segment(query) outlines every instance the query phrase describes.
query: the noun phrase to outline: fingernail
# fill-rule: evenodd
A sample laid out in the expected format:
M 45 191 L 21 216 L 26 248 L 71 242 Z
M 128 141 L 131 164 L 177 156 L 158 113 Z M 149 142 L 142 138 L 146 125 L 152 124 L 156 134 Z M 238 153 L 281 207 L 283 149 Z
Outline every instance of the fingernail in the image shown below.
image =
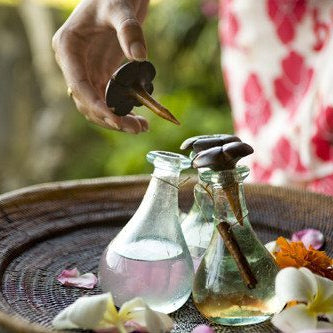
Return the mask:
M 106 118 L 104 118 L 104 122 L 113 128 L 118 129 L 116 130 L 120 130 L 121 129 L 120 125 L 119 125 L 111 120 L 112 119 Z
M 143 133 L 144 132 L 148 132 L 149 131 L 149 127 L 148 124 L 146 124 L 142 126 Z
M 137 134 L 137 133 L 133 128 L 129 127 L 122 127 L 122 131 L 133 134 Z
M 135 42 L 133 42 L 130 46 L 130 53 L 133 59 L 139 61 L 145 60 L 146 58 L 146 49 L 142 43 L 137 41 Z

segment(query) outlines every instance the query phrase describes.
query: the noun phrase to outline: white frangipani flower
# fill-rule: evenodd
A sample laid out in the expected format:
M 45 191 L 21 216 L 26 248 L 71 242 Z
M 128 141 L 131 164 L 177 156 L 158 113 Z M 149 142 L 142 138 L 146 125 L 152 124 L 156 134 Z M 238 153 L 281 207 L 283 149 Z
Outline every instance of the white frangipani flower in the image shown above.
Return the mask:
M 73 329 L 77 328 L 86 329 L 91 329 L 96 331 L 105 332 L 112 328 L 116 328 L 119 333 L 125 333 L 135 331 L 153 332 L 160 333 L 168 332 L 172 329 L 173 323 L 172 319 L 168 315 L 154 311 L 140 298 L 136 298 L 124 303 L 118 312 L 114 304 L 111 292 L 99 295 L 81 297 L 72 304 L 60 312 L 54 319 L 52 323 L 55 329 Z
M 286 333 L 294 333 L 312 329 L 327 328 L 333 329 L 333 281 L 323 277 L 314 274 L 309 270 L 305 268 L 301 268 L 297 269 L 293 267 L 289 267 L 280 271 L 276 278 L 276 297 L 284 304 L 296 301 L 296 305 L 292 305 L 273 317 L 272 322 L 277 328 Z M 318 316 L 325 317 L 328 321 L 318 320 Z

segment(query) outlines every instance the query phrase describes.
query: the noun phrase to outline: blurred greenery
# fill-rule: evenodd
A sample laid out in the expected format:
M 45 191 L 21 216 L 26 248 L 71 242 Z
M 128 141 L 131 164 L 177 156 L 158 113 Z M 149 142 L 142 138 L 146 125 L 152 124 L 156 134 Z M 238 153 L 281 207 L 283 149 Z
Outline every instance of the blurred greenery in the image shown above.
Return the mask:
M 63 111 L 66 115 L 66 126 L 61 130 L 62 157 L 52 173 L 47 181 L 117 175 L 145 173 L 150 172 L 152 168 L 145 160 L 145 154 L 151 150 L 165 150 L 179 152 L 179 146 L 186 138 L 196 135 L 218 133 L 229 133 L 233 131 L 229 105 L 223 85 L 220 66 L 220 51 L 217 33 L 217 17 L 205 17 L 201 11 L 202 0 L 170 0 L 166 1 L 154 1 L 151 6 L 144 27 L 149 53 L 149 60 L 153 62 L 157 70 L 154 96 L 172 112 L 181 123 L 180 127 L 161 119 L 143 107 L 137 108 L 136 112 L 146 117 L 150 123 L 150 131 L 139 135 L 132 135 L 103 129 L 89 123 L 77 112 L 72 104 Z M 51 9 L 57 27 L 61 25 L 70 12 L 68 8 Z M 27 176 L 28 183 L 40 181 Z
M 118 175 L 148 172 L 152 169 L 146 162 L 144 156 L 149 150 L 160 150 L 179 151 L 179 145 L 185 139 L 191 136 L 212 133 L 232 133 L 232 126 L 229 106 L 223 87 L 220 68 L 220 51 L 217 34 L 217 18 L 209 19 L 203 16 L 200 10 L 200 1 L 186 0 L 168 0 L 151 7 L 148 17 L 145 23 L 145 31 L 149 52 L 149 58 L 154 64 L 157 69 L 157 76 L 155 80 L 155 95 L 158 100 L 173 112 L 182 125 L 178 127 L 159 118 L 142 107 L 136 110 L 150 120 L 150 132 L 134 136 L 95 128 L 110 146 L 110 154 L 103 154 L 100 158 L 106 158 L 104 171 L 100 170 L 100 174 L 111 175 Z M 66 172 L 63 177 L 68 178 Z

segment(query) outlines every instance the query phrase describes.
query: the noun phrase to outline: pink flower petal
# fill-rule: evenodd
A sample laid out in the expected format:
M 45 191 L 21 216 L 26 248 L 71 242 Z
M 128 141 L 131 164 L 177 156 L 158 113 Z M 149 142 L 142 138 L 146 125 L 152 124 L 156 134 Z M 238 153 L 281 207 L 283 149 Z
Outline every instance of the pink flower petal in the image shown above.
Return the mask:
M 125 323 L 125 327 L 128 332 L 149 333 L 144 327 L 137 323 L 133 321 L 129 321 Z M 119 331 L 117 327 L 110 327 L 108 328 L 94 329 L 93 331 L 96 333 L 119 333 Z
M 60 279 L 67 278 L 78 277 L 80 274 L 76 267 L 75 268 L 67 270 L 63 270 L 59 276 L 58 275 L 58 280 Z
M 333 331 L 333 327 L 331 328 L 320 328 L 309 330 L 305 330 L 298 332 L 301 333 L 332 333 Z
M 92 273 L 85 273 L 82 276 L 76 268 L 73 269 L 67 270 L 62 271 L 60 275 L 56 278 L 62 285 L 78 287 L 79 288 L 92 289 L 96 286 L 97 282 L 97 277 Z
M 117 327 L 112 327 L 108 328 L 105 328 L 93 330 L 93 332 L 100 333 L 119 333 L 119 331 Z
M 192 333 L 213 333 L 215 332 L 214 329 L 207 325 L 199 325 L 197 326 L 193 329 Z
M 309 228 L 311 229 L 306 229 L 295 232 L 292 236 L 292 241 L 302 241 L 306 248 L 309 248 L 310 244 L 314 249 L 318 250 L 323 246 L 324 242 L 324 236 L 319 230 L 313 229 Z
M 128 331 L 133 332 L 147 333 L 148 332 L 145 327 L 134 321 L 128 321 L 125 323 L 125 327 Z

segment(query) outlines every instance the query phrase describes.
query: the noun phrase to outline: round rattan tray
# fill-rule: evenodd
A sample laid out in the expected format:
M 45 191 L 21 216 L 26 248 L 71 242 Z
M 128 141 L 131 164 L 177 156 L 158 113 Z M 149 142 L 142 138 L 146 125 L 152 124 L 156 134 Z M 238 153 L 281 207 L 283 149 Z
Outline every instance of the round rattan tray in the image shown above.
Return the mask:
M 51 332 L 51 320 L 59 311 L 81 296 L 100 293 L 100 289 L 86 290 L 61 286 L 55 278 L 63 269 L 76 267 L 82 272 L 96 272 L 100 255 L 105 247 L 136 210 L 139 205 L 147 186 L 150 177 L 146 176 L 123 177 L 54 183 L 35 186 L 5 194 L 0 196 L 0 273 L 1 280 L 0 299 L 0 332 L 30 333 Z M 292 231 L 308 227 L 319 228 L 326 235 L 326 249 L 332 256 L 333 242 L 333 198 L 298 190 L 260 185 L 247 185 L 245 189 L 250 219 L 260 238 L 264 242 L 274 239 L 279 235 L 290 236 Z M 175 320 L 174 332 L 190 332 L 193 327 L 206 321 L 199 314 L 189 299 L 184 307 L 172 315 Z M 220 327 L 216 326 L 216 332 L 276 332 L 269 323 L 238 328 Z M 180 189 L 180 205 L 183 210 L 188 210 L 192 203 L 193 178 Z

